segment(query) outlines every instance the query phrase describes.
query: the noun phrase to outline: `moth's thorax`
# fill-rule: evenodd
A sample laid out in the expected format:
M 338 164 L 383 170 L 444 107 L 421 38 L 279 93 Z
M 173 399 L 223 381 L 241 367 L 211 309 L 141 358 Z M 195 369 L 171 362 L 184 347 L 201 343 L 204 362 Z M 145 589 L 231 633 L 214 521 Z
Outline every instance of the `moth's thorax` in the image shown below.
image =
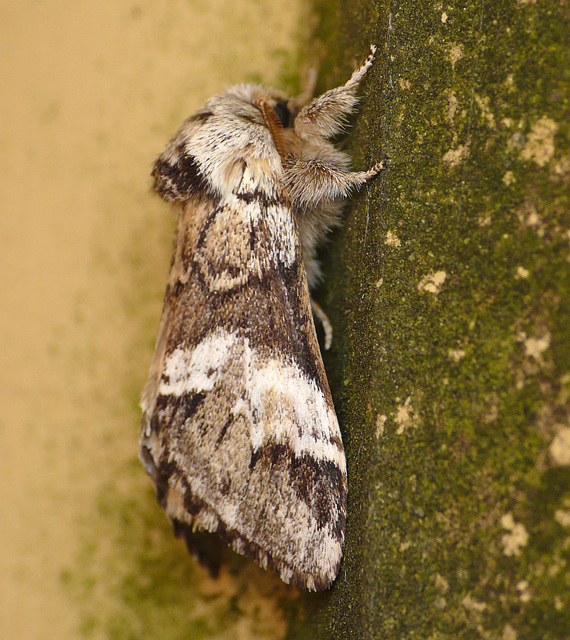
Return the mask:
M 184 151 L 196 160 L 200 173 L 205 176 L 215 192 L 223 197 L 233 192 L 244 192 L 246 179 L 248 189 L 264 191 L 268 195 L 273 195 L 277 188 L 282 170 L 282 161 L 276 149 L 269 131 L 257 106 L 229 92 L 214 97 L 205 104 L 203 112 L 212 114 L 195 124 L 184 142 Z M 256 88 L 256 84 L 241 86 L 244 92 L 246 87 Z M 253 101 L 257 92 L 252 92 Z

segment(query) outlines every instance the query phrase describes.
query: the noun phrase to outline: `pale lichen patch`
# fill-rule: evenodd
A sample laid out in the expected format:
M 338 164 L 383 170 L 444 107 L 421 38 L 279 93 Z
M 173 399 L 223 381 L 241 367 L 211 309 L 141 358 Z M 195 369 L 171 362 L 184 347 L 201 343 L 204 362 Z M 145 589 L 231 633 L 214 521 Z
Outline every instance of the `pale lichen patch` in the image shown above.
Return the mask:
M 513 172 L 509 170 L 505 172 L 505 173 L 502 180 L 505 185 L 505 186 L 509 186 L 515 182 L 515 178 Z
M 465 355 L 465 350 L 463 349 L 450 349 L 448 352 L 448 357 L 455 362 L 457 362 L 461 360 Z
M 529 581 L 524 580 L 517 583 L 516 587 L 520 594 L 520 600 L 524 603 L 529 602 L 532 598 L 532 592 L 530 588 Z
M 548 163 L 554 154 L 555 147 L 554 142 L 554 136 L 558 128 L 558 124 L 548 117 L 543 117 L 536 122 L 528 135 L 526 143 L 521 152 L 521 157 L 525 160 L 533 160 L 540 168 Z
M 509 532 L 501 537 L 501 542 L 503 546 L 504 554 L 508 556 L 519 556 L 522 548 L 526 546 L 528 542 L 529 536 L 523 524 L 515 522 L 511 513 L 509 512 L 501 517 L 500 522 L 501 526 Z
M 506 624 L 503 630 L 502 636 L 501 640 L 517 640 L 518 636 L 517 632 L 514 629 L 510 624 Z
M 491 110 L 490 105 L 490 100 L 488 96 L 482 97 L 476 94 L 474 96 L 476 102 L 480 109 L 482 114 L 490 128 L 495 128 L 495 119 L 494 115 Z
M 545 232 L 544 224 L 533 202 L 527 199 L 519 208 L 516 213 L 519 220 L 522 224 L 535 230 L 535 231 L 539 237 L 543 237 Z
M 401 242 L 397 235 L 392 231 L 388 231 L 386 237 L 385 244 L 389 246 L 399 247 L 401 246 Z
M 463 57 L 463 45 L 459 44 L 455 44 L 450 47 L 448 57 L 450 61 L 453 68 L 454 68 L 456 63 Z
M 523 341 L 525 350 L 525 356 L 534 358 L 538 363 L 543 364 L 543 359 L 542 354 L 550 347 L 551 336 L 549 332 L 545 332 L 544 336 L 538 337 L 525 337 Z
M 516 270 L 516 278 L 524 279 L 528 278 L 530 274 L 529 270 L 524 267 L 519 265 Z
M 435 272 L 427 275 L 422 279 L 418 285 L 419 292 L 424 291 L 435 294 L 439 293 L 444 282 L 447 276 L 446 272 L 442 270 Z
M 387 416 L 386 415 L 378 414 L 377 418 L 376 419 L 376 429 L 375 433 L 376 439 L 380 439 L 383 436 L 384 432 L 384 427 L 387 420 Z
M 483 420 L 485 424 L 489 424 L 493 422 L 498 419 L 499 413 L 499 404 L 500 400 L 496 394 L 491 394 L 488 400 L 487 406 L 482 416 Z
M 461 145 L 455 149 L 451 149 L 444 154 L 442 159 L 451 167 L 455 167 L 465 158 L 466 158 L 469 152 L 469 144 L 464 144 L 466 145 Z
M 457 110 L 458 105 L 458 101 L 455 92 L 451 91 L 447 91 L 447 99 L 448 103 L 447 114 L 448 119 L 452 124 Z
M 570 527 L 570 510 L 557 509 L 554 515 L 555 521 L 559 523 L 562 527 Z
M 566 406 L 570 399 L 570 373 L 566 373 L 560 377 L 560 388 L 557 399 L 557 403 L 561 406 Z
M 554 165 L 552 169 L 552 174 L 554 178 L 561 179 L 567 178 L 570 174 L 570 156 L 564 156 L 557 161 Z
M 549 451 L 552 462 L 557 466 L 570 466 L 570 427 L 560 425 L 549 447 Z
M 519 130 L 513 133 L 510 137 L 507 142 L 507 150 L 510 152 L 515 152 L 521 150 L 524 146 L 525 142 L 525 138 L 522 132 Z
M 412 427 L 417 427 L 417 421 L 411 402 L 411 396 L 405 400 L 404 404 L 398 407 L 394 415 L 394 419 L 398 425 L 397 432 L 396 430 L 397 435 L 402 435 L 407 430 Z
M 512 171 L 507 171 L 503 177 L 503 184 L 507 187 L 508 187 L 515 182 L 516 182 L 515 175 Z
M 436 573 L 435 578 L 435 586 L 438 591 L 442 593 L 447 593 L 449 590 L 449 583 L 446 578 L 438 573 Z
M 477 601 L 468 595 L 461 600 L 463 606 L 469 611 L 476 613 L 481 613 L 487 608 L 487 604 Z

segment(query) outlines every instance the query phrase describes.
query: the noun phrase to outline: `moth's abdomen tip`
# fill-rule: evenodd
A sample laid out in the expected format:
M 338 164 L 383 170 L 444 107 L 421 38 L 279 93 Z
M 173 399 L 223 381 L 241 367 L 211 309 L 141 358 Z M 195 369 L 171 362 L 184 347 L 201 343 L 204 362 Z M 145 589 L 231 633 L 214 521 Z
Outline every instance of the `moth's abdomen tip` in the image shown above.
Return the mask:
M 343 546 L 340 541 L 333 560 L 325 554 L 314 562 L 310 568 L 299 566 L 293 566 L 284 563 L 267 560 L 265 563 L 257 562 L 265 568 L 271 568 L 275 571 L 282 581 L 298 588 L 310 591 L 321 591 L 329 589 L 335 581 L 339 572 L 342 556 Z

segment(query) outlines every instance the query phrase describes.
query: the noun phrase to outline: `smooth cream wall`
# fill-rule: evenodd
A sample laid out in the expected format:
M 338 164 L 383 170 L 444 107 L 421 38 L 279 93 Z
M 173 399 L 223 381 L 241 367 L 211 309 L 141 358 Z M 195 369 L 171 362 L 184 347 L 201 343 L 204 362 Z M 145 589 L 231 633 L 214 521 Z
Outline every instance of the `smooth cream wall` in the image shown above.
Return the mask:
M 179 123 L 213 93 L 232 83 L 250 80 L 279 85 L 279 77 L 295 58 L 305 6 L 302 0 L 236 0 L 84 0 L 6 0 L 0 7 L 0 296 L 0 408 L 0 637 L 12 640 L 125 637 L 168 638 L 200 618 L 208 624 L 241 601 L 242 620 L 234 612 L 236 637 L 281 637 L 285 631 L 282 616 L 271 594 L 284 595 L 271 579 L 263 588 L 254 585 L 266 579 L 261 571 L 248 587 L 238 584 L 229 574 L 213 584 L 188 561 L 180 543 L 173 539 L 151 495 L 150 483 L 136 461 L 138 419 L 137 398 L 147 373 L 167 275 L 173 223 L 168 207 L 149 194 L 151 164 Z M 162 554 L 177 570 L 163 570 L 170 594 L 165 604 L 158 573 Z M 212 634 L 200 637 L 231 637 L 212 622 Z M 152 588 L 145 592 L 144 571 Z M 156 561 L 149 569 L 140 559 Z M 146 597 L 140 609 L 136 599 Z

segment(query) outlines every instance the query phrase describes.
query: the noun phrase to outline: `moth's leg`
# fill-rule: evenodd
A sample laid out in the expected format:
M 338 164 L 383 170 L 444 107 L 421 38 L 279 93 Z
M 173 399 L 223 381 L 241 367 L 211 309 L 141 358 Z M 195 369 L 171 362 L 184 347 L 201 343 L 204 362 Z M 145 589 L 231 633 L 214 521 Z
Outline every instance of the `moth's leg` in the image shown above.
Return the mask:
M 311 298 L 311 304 L 312 310 L 314 314 L 320 321 L 324 331 L 324 349 L 329 350 L 332 343 L 333 331 L 332 325 L 328 317 L 320 305 Z
M 354 189 L 360 186 L 378 174 L 385 166 L 385 162 L 380 162 L 367 171 L 357 172 L 351 172 L 334 165 L 324 163 L 318 160 L 289 159 L 285 167 L 284 186 L 289 197 L 299 209 L 311 208 L 346 196 Z
M 327 138 L 337 134 L 342 128 L 345 118 L 353 111 L 359 99 L 355 95 L 359 84 L 372 65 L 376 49 L 376 45 L 371 45 L 369 55 L 359 69 L 353 72 L 352 76 L 344 86 L 335 88 L 326 92 L 305 106 L 299 113 L 294 122 L 295 133 L 302 139 L 316 135 Z

